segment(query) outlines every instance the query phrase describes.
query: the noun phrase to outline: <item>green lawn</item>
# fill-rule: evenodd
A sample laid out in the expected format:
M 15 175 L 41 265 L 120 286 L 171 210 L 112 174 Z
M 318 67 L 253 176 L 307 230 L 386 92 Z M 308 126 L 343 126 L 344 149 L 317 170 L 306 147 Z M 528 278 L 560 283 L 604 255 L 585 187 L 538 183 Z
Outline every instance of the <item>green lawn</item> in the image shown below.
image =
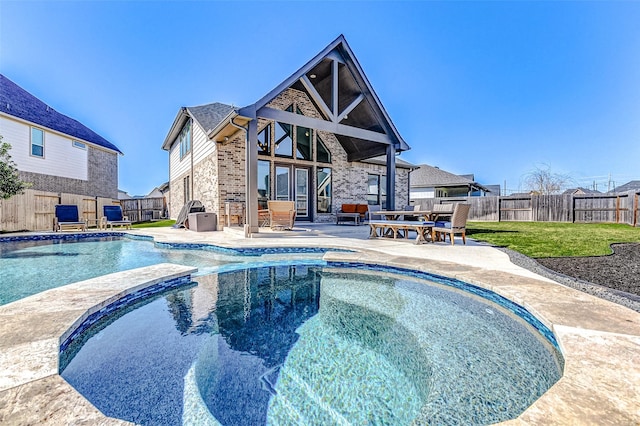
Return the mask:
M 134 228 L 142 228 L 163 227 L 168 227 L 174 225 L 176 221 L 174 220 L 161 220 L 159 221 L 153 221 L 136 223 L 131 226 Z
M 534 258 L 550 257 L 591 256 L 611 254 L 610 243 L 640 242 L 640 228 L 621 224 L 584 224 L 541 222 L 467 222 L 467 235 L 477 240 L 485 241 L 494 245 L 508 248 Z

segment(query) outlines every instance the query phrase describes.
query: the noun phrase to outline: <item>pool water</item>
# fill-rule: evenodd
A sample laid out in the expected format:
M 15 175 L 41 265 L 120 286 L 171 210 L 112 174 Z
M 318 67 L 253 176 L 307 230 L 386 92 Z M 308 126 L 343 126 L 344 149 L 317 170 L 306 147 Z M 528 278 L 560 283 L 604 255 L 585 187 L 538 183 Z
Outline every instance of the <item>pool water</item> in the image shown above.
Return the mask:
M 99 238 L 62 239 L 4 242 L 0 243 L 0 306 L 49 289 L 111 273 L 166 262 L 198 267 L 198 273 L 203 274 L 218 270 L 222 266 L 249 262 L 274 261 L 281 259 L 290 259 L 291 255 L 274 253 L 257 256 L 245 256 L 228 251 L 193 249 L 179 249 L 165 248 L 148 240 L 141 240 L 119 237 L 103 237 Z M 313 258 L 318 259 L 322 257 L 322 253 L 297 253 L 296 259 Z
M 301 265 L 288 265 L 245 269 L 195 277 L 197 285 L 165 294 L 105 322 L 110 325 L 89 330 L 86 339 L 62 353 L 62 376 L 106 415 L 141 424 L 229 424 L 489 424 L 516 417 L 560 378 L 563 362 L 558 350 L 534 328 L 499 305 L 457 289 L 413 277 L 387 272 L 365 272 L 354 269 Z

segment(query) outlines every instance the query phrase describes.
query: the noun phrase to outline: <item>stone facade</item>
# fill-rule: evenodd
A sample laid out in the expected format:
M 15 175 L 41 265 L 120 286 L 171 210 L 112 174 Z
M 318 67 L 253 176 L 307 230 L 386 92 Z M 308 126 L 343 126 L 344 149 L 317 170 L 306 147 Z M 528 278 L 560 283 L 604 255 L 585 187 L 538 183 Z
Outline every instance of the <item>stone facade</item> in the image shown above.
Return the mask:
M 25 181 L 32 183 L 31 189 L 53 192 L 58 192 L 67 193 L 97 197 L 112 198 L 117 199 L 118 195 L 118 158 L 116 153 L 110 152 L 89 145 L 87 146 L 88 154 L 88 180 L 84 180 L 69 178 L 22 171 L 19 172 L 20 178 Z
M 333 133 L 322 131 L 312 131 L 312 160 L 295 159 L 297 136 L 293 131 L 293 157 L 275 156 L 275 132 L 272 126 L 269 155 L 258 154 L 258 161 L 270 161 L 270 198 L 274 199 L 276 165 L 301 167 L 309 169 L 309 204 L 310 218 L 315 222 L 335 222 L 335 213 L 343 203 L 367 203 L 368 174 L 386 175 L 386 167 L 382 165 L 347 161 L 347 154 Z M 245 132 L 239 131 L 227 142 L 216 144 L 216 149 L 203 160 L 194 165 L 190 170 L 170 182 L 170 197 L 173 202 L 170 208 L 171 217 L 177 217 L 184 202 L 184 177 L 188 175 L 193 179 L 193 199 L 201 200 L 207 211 L 218 212 L 219 227 L 224 224 L 225 202 L 246 202 L 245 160 Z M 307 116 L 322 120 L 321 116 L 305 93 L 294 89 L 287 89 L 267 105 L 284 111 L 290 104 Z M 331 167 L 332 175 L 332 199 L 330 213 L 318 213 L 316 201 L 317 168 Z M 401 207 L 409 203 L 409 169 L 396 168 L 396 205 Z M 316 141 L 318 134 L 331 156 L 331 163 L 317 162 Z M 260 119 L 258 123 L 258 133 L 267 125 L 275 125 L 272 121 Z

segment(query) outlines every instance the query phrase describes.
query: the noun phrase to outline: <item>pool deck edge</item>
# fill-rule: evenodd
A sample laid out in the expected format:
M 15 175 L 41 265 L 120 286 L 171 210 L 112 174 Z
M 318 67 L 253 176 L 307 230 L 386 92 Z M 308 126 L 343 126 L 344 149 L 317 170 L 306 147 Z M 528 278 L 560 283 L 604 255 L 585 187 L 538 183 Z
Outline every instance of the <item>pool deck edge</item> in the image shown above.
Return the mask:
M 85 319 L 116 301 L 160 283 L 191 276 L 198 268 L 166 263 L 111 274 L 59 287 L 4 305 L 0 307 L 0 424 L 68 424 L 72 423 L 129 424 L 120 420 L 106 417 L 58 375 L 61 343 L 79 327 Z

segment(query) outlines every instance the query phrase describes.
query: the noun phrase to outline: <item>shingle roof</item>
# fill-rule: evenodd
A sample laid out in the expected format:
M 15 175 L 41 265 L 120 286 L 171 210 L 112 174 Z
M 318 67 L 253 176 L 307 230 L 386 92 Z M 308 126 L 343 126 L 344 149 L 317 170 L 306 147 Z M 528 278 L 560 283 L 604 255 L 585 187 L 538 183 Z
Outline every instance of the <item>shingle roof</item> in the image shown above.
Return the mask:
M 419 168 L 413 171 L 411 175 L 411 187 L 431 187 L 442 186 L 465 185 L 475 184 L 472 180 L 462 176 L 453 174 L 438 168 L 424 164 L 419 166 Z
M 625 192 L 635 190 L 640 190 L 640 180 L 634 180 L 622 185 L 615 188 L 610 192 Z
M 567 195 L 571 194 L 575 194 L 579 192 L 581 192 L 584 194 L 601 194 L 601 192 L 596 190 L 594 190 L 587 188 L 582 187 L 578 187 L 576 188 L 572 188 L 565 190 L 563 194 L 567 194 Z
M 99 135 L 76 120 L 58 112 L 1 74 L 0 75 L 0 112 L 10 115 L 79 139 L 117 152 L 123 154 L 116 146 Z
M 227 117 L 232 111 L 236 109 L 235 107 L 221 103 L 214 103 L 205 105 L 190 107 L 186 108 L 194 119 L 198 122 L 203 129 L 208 133 L 221 123 L 223 119 Z

